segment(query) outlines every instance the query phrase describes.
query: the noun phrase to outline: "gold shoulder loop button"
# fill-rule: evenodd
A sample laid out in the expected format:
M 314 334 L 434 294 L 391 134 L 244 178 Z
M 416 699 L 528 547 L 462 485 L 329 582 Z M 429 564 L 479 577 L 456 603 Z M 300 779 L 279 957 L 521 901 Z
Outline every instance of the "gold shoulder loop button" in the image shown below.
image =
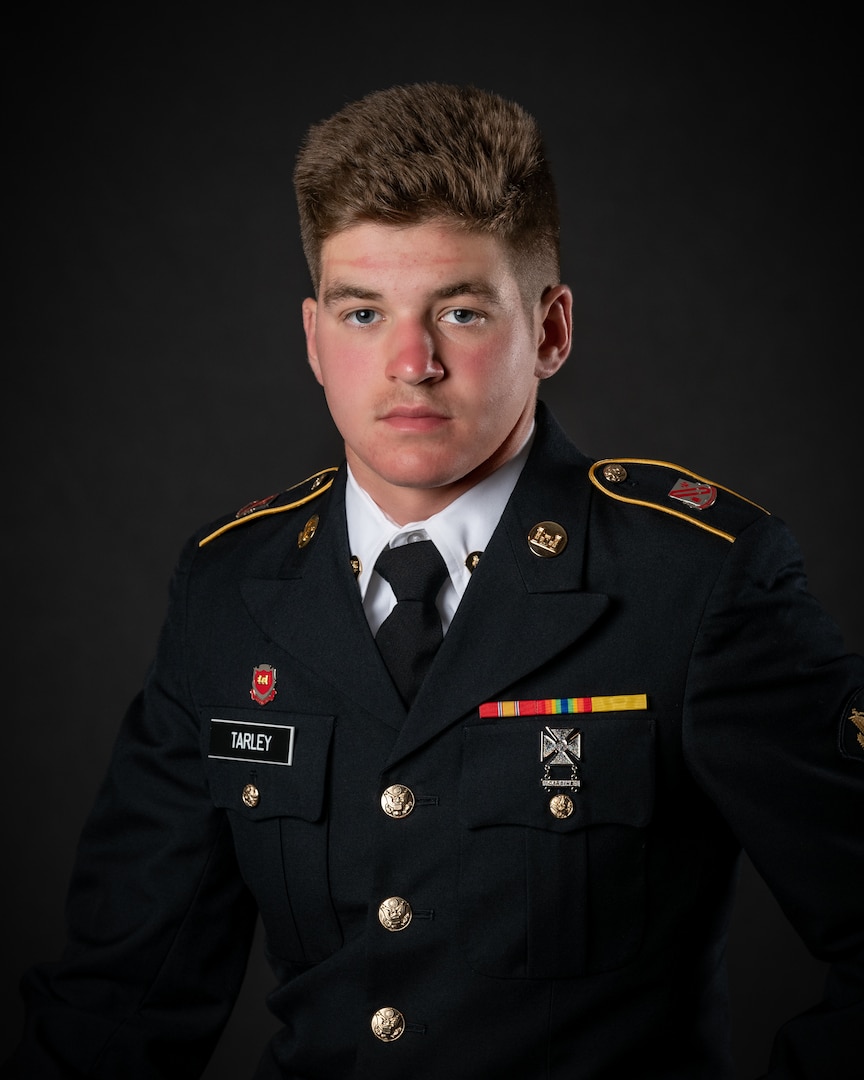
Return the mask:
M 605 465 L 602 470 L 603 476 L 608 482 L 619 483 L 627 479 L 628 474 L 626 468 L 618 462 L 610 462 Z
M 339 467 L 329 467 L 280 492 L 246 504 L 237 511 L 232 519 L 201 539 L 198 543 L 199 549 L 232 528 L 265 516 L 295 509 L 316 498 L 331 488 Z

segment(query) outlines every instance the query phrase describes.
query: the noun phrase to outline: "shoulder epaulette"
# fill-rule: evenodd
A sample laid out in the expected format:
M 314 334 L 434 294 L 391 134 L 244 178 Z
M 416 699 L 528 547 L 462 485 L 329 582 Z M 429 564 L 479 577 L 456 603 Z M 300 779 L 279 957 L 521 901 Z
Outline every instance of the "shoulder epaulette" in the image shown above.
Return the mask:
M 199 541 L 199 548 L 232 528 L 264 516 L 280 513 L 294 509 L 318 497 L 331 487 L 338 467 L 329 467 L 290 487 L 267 497 L 249 502 L 239 509 L 232 518 Z
M 758 516 L 769 513 L 763 507 L 726 488 L 673 463 L 635 458 L 614 458 L 597 461 L 589 469 L 589 479 L 603 493 L 621 502 L 652 508 L 677 517 L 733 543 L 738 533 Z

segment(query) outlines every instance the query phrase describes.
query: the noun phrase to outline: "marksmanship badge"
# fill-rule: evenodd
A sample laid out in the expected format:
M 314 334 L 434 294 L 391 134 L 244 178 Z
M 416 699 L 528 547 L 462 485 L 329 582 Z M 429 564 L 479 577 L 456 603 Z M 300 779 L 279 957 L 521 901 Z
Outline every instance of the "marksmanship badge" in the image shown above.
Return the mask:
M 276 669 L 267 664 L 261 664 L 253 668 L 252 685 L 250 691 L 250 695 L 253 701 L 262 706 L 273 700 L 276 695 Z
M 540 760 L 544 767 L 544 771 L 540 786 L 547 788 L 562 788 L 579 789 L 582 784 L 577 774 L 577 765 L 581 757 L 581 732 L 575 729 L 566 729 L 547 727 L 540 732 Z

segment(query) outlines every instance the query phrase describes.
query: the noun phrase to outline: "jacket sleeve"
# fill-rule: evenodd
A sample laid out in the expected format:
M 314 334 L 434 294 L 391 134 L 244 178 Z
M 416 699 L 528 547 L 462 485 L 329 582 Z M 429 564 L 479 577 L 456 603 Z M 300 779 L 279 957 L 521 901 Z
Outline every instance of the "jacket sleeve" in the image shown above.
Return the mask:
M 863 708 L 864 658 L 845 652 L 839 631 L 809 593 L 797 545 L 781 522 L 768 517 L 743 532 L 732 547 L 705 611 L 690 667 L 684 717 L 684 751 L 700 784 L 716 804 L 813 956 L 832 965 L 822 1002 L 785 1024 L 776 1037 L 767 1076 L 774 1080 L 838 1080 L 860 1075 L 860 1034 L 864 1027 L 864 828 L 864 744 L 852 722 L 857 708 Z
M 68 945 L 60 962 L 37 967 L 25 975 L 22 987 L 27 1012 L 25 1034 L 10 1068 L 10 1076 L 54 1080 L 78 1078 L 190 1078 L 201 1074 L 232 1008 L 244 974 L 256 913 L 237 867 L 230 830 L 222 812 L 215 809 L 206 789 L 199 742 L 199 726 L 186 684 L 184 626 L 187 573 L 183 559 L 173 579 L 170 611 L 161 635 L 157 655 L 143 689 L 126 714 L 113 751 L 109 768 L 81 837 L 67 900 Z

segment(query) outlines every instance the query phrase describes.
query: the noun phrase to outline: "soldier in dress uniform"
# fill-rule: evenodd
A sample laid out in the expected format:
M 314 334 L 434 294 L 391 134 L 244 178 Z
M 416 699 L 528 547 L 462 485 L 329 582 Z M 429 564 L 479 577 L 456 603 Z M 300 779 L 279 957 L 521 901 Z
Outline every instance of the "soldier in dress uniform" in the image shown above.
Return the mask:
M 835 626 L 808 593 L 795 540 L 769 511 L 676 463 L 585 457 L 537 400 L 537 387 L 565 362 L 571 343 L 571 291 L 559 281 L 557 200 L 536 123 L 519 105 L 471 87 L 424 84 L 377 91 L 310 129 L 295 174 L 303 241 L 315 294 L 302 304 L 309 361 L 345 443 L 345 460 L 203 528 L 182 551 L 156 659 L 120 730 L 111 764 L 83 835 L 69 894 L 69 943 L 61 960 L 26 975 L 27 1028 L 9 1075 L 43 1080 L 193 1078 L 204 1069 L 240 986 L 258 913 L 277 985 L 267 1003 L 283 1026 L 249 1061 L 255 1080 L 405 1080 L 731 1078 L 724 953 L 737 859 L 744 848 L 811 951 L 833 965 L 823 1000 L 779 1031 L 765 1075 L 773 1080 L 850 1078 L 861 1053 L 864 921 L 861 917 L 864 659 L 847 653 Z

